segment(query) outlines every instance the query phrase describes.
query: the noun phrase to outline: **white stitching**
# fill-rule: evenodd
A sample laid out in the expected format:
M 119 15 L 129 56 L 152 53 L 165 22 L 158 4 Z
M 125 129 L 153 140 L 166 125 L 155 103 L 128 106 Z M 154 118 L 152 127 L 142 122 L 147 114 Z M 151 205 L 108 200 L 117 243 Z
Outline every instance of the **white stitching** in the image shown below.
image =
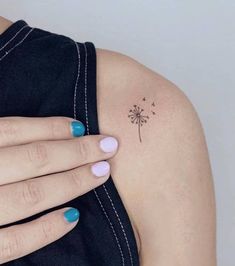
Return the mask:
M 89 130 L 88 115 L 87 99 L 87 49 L 85 44 L 84 42 L 85 54 L 85 105 L 86 121 L 87 133 L 89 136 Z
M 18 46 L 22 43 L 23 43 L 23 42 L 34 29 L 35 28 L 30 28 L 32 29 L 28 32 L 27 33 L 22 40 L 17 43 L 17 44 L 7 51 L 5 53 L 0 59 L 1 62 L 9 53 L 10 53 Z
M 105 210 L 101 202 L 95 189 L 93 189 L 93 190 L 98 201 L 105 215 L 109 222 L 110 226 L 112 230 L 118 245 L 122 260 L 122 265 L 125 266 L 125 262 L 123 254 L 118 238 L 116 234 L 113 226 L 112 223 L 109 218 L 106 211 Z M 85 103 L 86 119 L 86 123 L 88 135 L 89 135 L 89 128 L 87 110 L 88 112 L 87 103 L 87 92 L 86 94 L 87 88 L 87 72 L 85 69 Z M 87 51 L 85 43 L 83 43 L 84 45 L 86 57 L 85 55 L 85 68 L 87 68 Z
M 16 38 L 19 33 L 26 27 L 28 27 L 28 25 L 23 26 L 20 30 L 18 30 L 14 36 L 3 45 L 0 49 L 0 51 L 6 47 L 12 40 Z
M 79 47 L 76 41 L 75 43 L 78 57 L 78 66 L 77 75 L 74 91 L 74 119 L 77 119 L 76 114 L 76 103 L 77 91 L 78 83 L 80 76 L 80 52 Z
M 113 202 L 107 190 L 105 185 L 103 184 L 104 189 L 110 201 L 113 208 L 118 219 L 120 225 L 122 229 L 122 231 L 124 235 L 128 249 L 130 257 L 131 263 L 132 266 L 133 266 L 133 260 L 131 251 L 128 239 L 127 240 L 127 236 L 125 230 L 118 214 L 115 207 Z
M 112 230 L 118 245 L 119 249 L 122 259 L 122 265 L 125 266 L 125 261 L 122 250 L 120 244 L 120 243 L 116 234 L 113 226 L 112 223 L 109 218 L 104 208 L 98 195 L 95 189 L 93 189 L 93 190 L 100 205 L 105 215 L 109 222 L 110 226 Z

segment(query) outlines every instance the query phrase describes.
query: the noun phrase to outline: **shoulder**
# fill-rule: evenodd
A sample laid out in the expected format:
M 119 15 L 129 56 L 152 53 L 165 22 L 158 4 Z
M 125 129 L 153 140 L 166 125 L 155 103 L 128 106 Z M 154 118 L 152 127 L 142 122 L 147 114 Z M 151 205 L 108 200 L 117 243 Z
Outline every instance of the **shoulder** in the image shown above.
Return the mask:
M 4 18 L 0 16 L 0 34 L 1 34 L 9 27 L 13 24 L 13 22 Z
M 112 177 L 130 217 L 134 228 L 143 265 L 152 265 L 151 261 L 155 260 L 156 256 L 162 261 L 158 265 L 173 265 L 176 261 L 181 265 L 193 265 L 193 257 L 200 256 L 194 261 L 195 265 L 213 265 L 215 249 L 214 245 L 215 239 L 215 208 L 212 176 L 206 142 L 202 126 L 196 110 L 190 101 L 180 88 L 165 78 L 129 56 L 112 51 L 97 48 L 97 97 L 100 133 L 116 136 L 119 140 L 119 150 L 116 156 L 110 160 Z

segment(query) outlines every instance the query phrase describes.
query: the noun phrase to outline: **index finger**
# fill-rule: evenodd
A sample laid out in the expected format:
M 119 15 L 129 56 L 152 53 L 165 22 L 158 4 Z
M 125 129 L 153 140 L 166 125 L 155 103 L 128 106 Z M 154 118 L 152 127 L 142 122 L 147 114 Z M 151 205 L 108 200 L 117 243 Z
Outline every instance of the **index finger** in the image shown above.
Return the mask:
M 0 117 L 0 147 L 24 144 L 36 141 L 43 140 L 51 140 L 68 139 L 76 137 L 83 136 L 85 132 L 85 128 L 82 122 L 69 117 L 56 116 L 48 117 L 21 117 L 13 116 L 11 117 Z

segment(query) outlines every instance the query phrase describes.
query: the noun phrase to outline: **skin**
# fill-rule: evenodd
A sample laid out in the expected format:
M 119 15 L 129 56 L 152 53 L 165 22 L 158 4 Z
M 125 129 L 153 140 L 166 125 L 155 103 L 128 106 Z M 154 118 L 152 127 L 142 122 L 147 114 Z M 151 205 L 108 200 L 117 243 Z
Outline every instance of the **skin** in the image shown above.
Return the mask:
M 112 165 L 111 174 L 130 218 L 135 233 L 140 259 L 142 266 L 189 266 L 216 266 L 216 210 L 213 180 L 206 141 L 201 123 L 193 105 L 180 88 L 165 78 L 128 56 L 113 51 L 97 48 L 97 103 L 100 133 L 117 137 L 119 144 L 118 153 L 107 161 Z M 135 105 L 143 110 L 141 114 L 148 117 L 142 126 L 132 123 L 131 111 L 135 109 Z M 0 22 L 0 30 L 4 31 L 10 24 L 1 17 Z
M 6 30 L 12 23 L 13 22 L 9 20 L 0 16 L 0 34 Z
M 216 266 L 216 220 L 214 188 L 212 174 L 205 137 L 201 123 L 193 105 L 182 91 L 170 81 L 128 56 L 112 51 L 97 48 L 98 92 L 98 112 L 100 129 L 101 133 L 109 133 L 119 139 L 120 146 L 117 155 L 109 160 L 112 165 L 111 174 L 124 202 L 134 228 L 140 256 L 141 265 L 146 266 L 194 265 L 211 266 Z M 141 142 L 139 137 L 137 124 L 133 124 L 128 116 L 135 105 L 144 109 L 143 114 L 150 117 L 141 128 Z

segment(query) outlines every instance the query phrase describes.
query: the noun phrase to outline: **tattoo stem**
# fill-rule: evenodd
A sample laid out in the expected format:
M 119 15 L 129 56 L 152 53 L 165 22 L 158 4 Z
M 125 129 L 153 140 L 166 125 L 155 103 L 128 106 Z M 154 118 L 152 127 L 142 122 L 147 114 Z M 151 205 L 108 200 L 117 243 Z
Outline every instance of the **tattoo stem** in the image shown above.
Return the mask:
M 140 132 L 140 123 L 138 123 L 138 129 L 140 142 L 142 142 Z

